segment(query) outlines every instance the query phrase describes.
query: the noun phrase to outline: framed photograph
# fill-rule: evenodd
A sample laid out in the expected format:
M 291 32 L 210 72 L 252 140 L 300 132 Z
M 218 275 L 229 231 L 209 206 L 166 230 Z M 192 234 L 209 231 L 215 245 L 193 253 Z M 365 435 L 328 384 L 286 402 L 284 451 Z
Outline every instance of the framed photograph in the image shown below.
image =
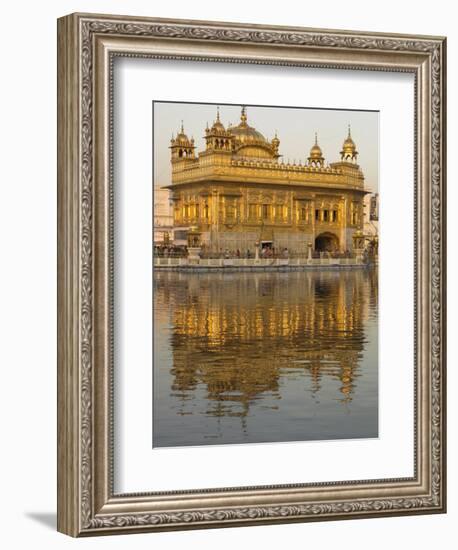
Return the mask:
M 445 512 L 445 425 L 445 38 L 216 22 L 75 14 L 58 19 L 58 344 L 58 530 L 72 536 L 82 536 Z

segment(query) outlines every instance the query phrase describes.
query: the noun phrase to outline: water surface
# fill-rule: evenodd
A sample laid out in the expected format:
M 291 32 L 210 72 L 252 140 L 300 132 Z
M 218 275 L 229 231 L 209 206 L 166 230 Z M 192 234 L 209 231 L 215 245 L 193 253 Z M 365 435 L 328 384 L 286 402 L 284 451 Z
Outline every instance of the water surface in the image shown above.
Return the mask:
M 375 270 L 353 270 L 247 273 L 187 273 L 154 271 L 154 304 L 153 447 L 378 437 L 377 275 Z

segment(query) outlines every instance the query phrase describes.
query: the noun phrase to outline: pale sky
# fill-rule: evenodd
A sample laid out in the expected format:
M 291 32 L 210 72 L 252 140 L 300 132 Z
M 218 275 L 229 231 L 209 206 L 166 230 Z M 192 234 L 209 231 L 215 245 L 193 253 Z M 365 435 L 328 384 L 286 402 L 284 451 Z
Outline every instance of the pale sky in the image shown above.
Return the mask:
M 326 164 L 340 160 L 340 152 L 350 124 L 352 138 L 356 145 L 358 153 L 358 162 L 365 176 L 365 188 L 377 193 L 378 187 L 379 112 L 347 110 L 334 110 L 280 107 L 264 107 L 247 105 L 248 124 L 258 130 L 269 140 L 273 138 L 276 130 L 280 141 L 279 151 L 285 163 L 287 160 L 305 163 L 315 139 L 315 131 L 318 135 L 318 142 L 322 150 Z M 171 183 L 170 142 L 172 133 L 178 134 L 183 119 L 185 134 L 195 139 L 196 153 L 205 149 L 205 128 L 208 121 L 210 127 L 216 118 L 217 104 L 196 104 L 161 102 L 154 102 L 153 116 L 154 130 L 154 184 L 160 186 Z M 241 105 L 220 105 L 220 119 L 226 128 L 229 124 L 236 125 L 240 122 Z

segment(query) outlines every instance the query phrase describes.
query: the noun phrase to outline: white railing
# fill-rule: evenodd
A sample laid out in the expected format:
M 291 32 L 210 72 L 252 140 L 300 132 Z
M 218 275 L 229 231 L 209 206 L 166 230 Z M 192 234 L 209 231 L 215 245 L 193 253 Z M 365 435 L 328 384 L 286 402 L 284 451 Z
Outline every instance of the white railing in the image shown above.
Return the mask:
M 271 267 L 279 267 L 320 266 L 352 266 L 363 265 L 362 260 L 353 258 L 315 258 L 311 259 L 303 258 L 284 259 L 280 258 L 275 259 L 233 258 L 227 259 L 223 258 L 219 259 L 201 259 L 189 261 L 188 258 L 174 258 L 154 257 L 154 267 L 185 267 L 218 268 L 233 267 L 237 268 L 250 267 L 260 267 L 264 268 Z

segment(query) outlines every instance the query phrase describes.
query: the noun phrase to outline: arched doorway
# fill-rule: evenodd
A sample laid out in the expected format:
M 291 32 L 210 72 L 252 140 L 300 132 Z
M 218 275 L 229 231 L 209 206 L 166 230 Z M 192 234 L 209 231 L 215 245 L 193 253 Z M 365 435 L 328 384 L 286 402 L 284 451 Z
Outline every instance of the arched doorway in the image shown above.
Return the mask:
M 315 240 L 315 250 L 321 252 L 335 252 L 339 250 L 339 241 L 337 236 L 329 232 L 325 232 L 317 236 Z

